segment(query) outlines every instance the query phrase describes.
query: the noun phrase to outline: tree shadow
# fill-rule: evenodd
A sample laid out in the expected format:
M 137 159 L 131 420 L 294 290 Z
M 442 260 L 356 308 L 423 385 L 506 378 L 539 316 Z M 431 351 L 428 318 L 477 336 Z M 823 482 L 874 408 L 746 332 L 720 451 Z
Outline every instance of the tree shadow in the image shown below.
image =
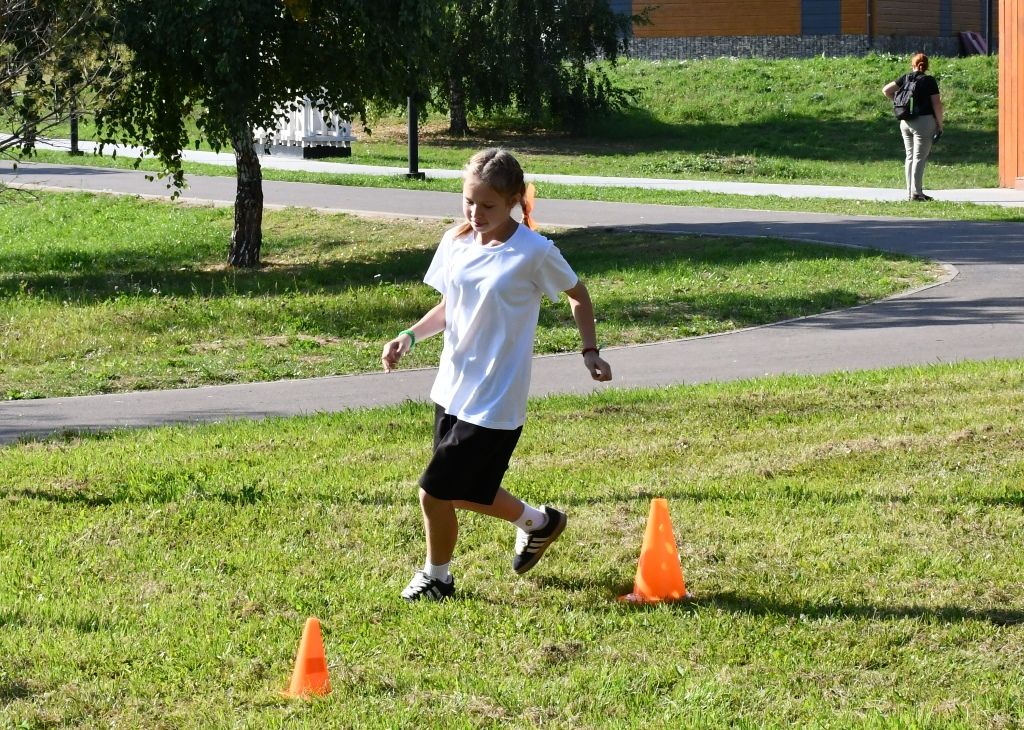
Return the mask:
M 739 123 L 717 122 L 666 123 L 656 119 L 646 110 L 632 108 L 607 115 L 605 124 L 630 141 L 621 144 L 644 152 L 770 156 L 824 162 L 890 161 L 903 150 L 898 122 L 886 114 L 871 120 L 832 119 L 800 114 L 775 115 L 762 120 Z M 955 142 L 941 149 L 943 162 L 996 164 L 997 131 L 963 128 L 956 131 Z
M 804 242 L 823 246 L 816 249 L 821 256 L 839 255 L 836 248 L 853 246 L 862 249 L 866 255 L 896 254 L 946 262 L 956 265 L 1024 265 L 1024 247 L 1019 223 L 1024 221 L 1024 210 L 1019 218 L 998 222 L 870 217 L 866 216 L 838 216 L 765 211 L 731 211 L 726 214 L 733 219 L 721 222 L 714 219 L 722 214 L 716 209 L 691 209 L 687 216 L 694 218 L 693 222 L 678 222 L 680 216 L 672 206 L 642 206 L 646 218 L 666 219 L 660 223 L 653 220 L 645 224 L 620 226 L 622 230 L 639 233 L 671 233 L 718 238 L 769 238 L 793 243 Z M 610 216 L 620 217 L 617 203 L 603 203 Z
M 0 270 L 20 272 L 0 279 L 0 296 L 12 296 L 24 291 L 38 298 L 87 304 L 99 302 L 124 294 L 133 294 L 144 298 L 166 296 L 216 298 L 244 296 L 272 296 L 299 291 L 337 291 L 379 285 L 383 281 L 391 283 L 419 281 L 429 265 L 434 251 L 404 247 L 374 257 L 328 263 L 278 264 L 270 263 L 258 269 L 231 269 L 223 266 L 197 267 L 194 261 L 177 259 L 154 260 L 146 254 L 132 260 L 119 251 L 108 254 L 84 253 L 73 270 L 52 268 L 48 262 L 38 263 L 35 271 L 31 262 L 17 255 L 0 256 Z
M 832 119 L 803 114 L 782 114 L 740 123 L 702 121 L 669 123 L 655 117 L 648 110 L 632 107 L 604 113 L 600 122 L 591 125 L 588 134 L 581 136 L 535 129 L 531 134 L 484 126 L 465 139 L 440 133 L 424 135 L 424 142 L 473 152 L 485 143 L 512 147 L 520 154 L 605 157 L 642 153 L 660 157 L 646 173 L 652 176 L 705 174 L 709 172 L 746 176 L 756 171 L 757 157 L 768 157 L 819 162 L 858 162 L 891 161 L 901 155 L 903 148 L 897 120 L 885 114 L 869 121 L 850 119 Z M 940 152 L 943 163 L 994 165 L 997 161 L 997 131 L 960 127 L 944 138 Z M 705 157 L 703 161 L 684 158 Z
M 199 298 L 273 297 L 300 292 L 339 293 L 387 284 L 419 284 L 433 256 L 433 249 L 405 247 L 357 259 L 326 263 L 272 264 L 257 270 L 204 269 L 184 260 L 154 260 L 143 254 L 134 259 L 124 252 L 84 253 L 73 271 L 48 269 L 54 262 L 37 262 L 29 254 L 0 256 L 0 268 L 20 273 L 0 279 L 0 297 L 29 291 L 35 299 L 90 305 L 128 294 L 141 299 L 164 297 Z M 685 238 L 670 232 L 607 232 L 595 241 L 594 230 L 556 232 L 551 235 L 584 279 L 626 270 L 634 277 L 675 267 L 726 270 L 755 264 L 778 265 L 838 258 L 850 260 L 891 256 L 874 251 L 830 248 L 812 244 L 739 240 L 729 236 Z M 604 301 L 616 324 L 642 323 L 660 325 L 700 318 L 732 319 L 740 325 L 759 324 L 783 318 L 849 306 L 862 300 L 855 291 L 831 288 L 796 297 L 753 294 L 729 294 L 679 297 L 674 302 L 658 302 L 656 306 L 637 295 L 604 296 Z M 326 310 L 319 301 L 297 301 L 290 307 L 289 315 L 300 316 L 305 325 L 323 331 L 336 331 L 341 313 Z M 558 327 L 568 322 L 562 304 L 546 304 L 541 324 Z M 409 298 L 399 298 L 392 316 L 407 319 L 420 314 Z M 151 326 L 162 330 L 166 323 L 158 320 Z
M 728 330 L 771 323 L 794 317 L 800 317 L 853 306 L 863 303 L 868 300 L 855 290 L 832 288 L 811 292 L 802 296 L 791 296 L 726 293 L 696 296 L 675 297 L 670 301 L 639 301 L 630 297 L 601 295 L 602 322 L 613 327 L 679 327 L 679 337 L 693 334 L 704 334 L 707 330 L 707 320 L 728 323 Z M 557 324 L 570 325 L 561 309 L 544 309 L 540 325 L 552 327 Z

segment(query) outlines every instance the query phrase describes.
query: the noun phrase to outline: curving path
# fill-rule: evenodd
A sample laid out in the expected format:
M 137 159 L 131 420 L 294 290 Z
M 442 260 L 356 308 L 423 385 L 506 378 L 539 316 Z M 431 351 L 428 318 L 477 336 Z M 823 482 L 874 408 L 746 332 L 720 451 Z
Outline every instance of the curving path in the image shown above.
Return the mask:
M 537 208 L 540 221 L 547 225 L 608 227 L 720 235 L 763 236 L 871 247 L 930 258 L 948 265 L 953 276 L 943 284 L 860 307 L 721 335 L 604 351 L 616 374 L 610 387 L 591 383 L 576 354 L 535 358 L 531 395 L 730 380 L 782 373 L 815 373 L 998 358 L 1024 358 L 1024 225 L 1012 223 L 975 223 L 575 201 L 541 200 Z M 434 370 L 426 369 L 392 373 L 122 394 L 0 403 L 0 443 L 70 429 L 93 429 L 303 414 L 426 399 Z M 373 214 L 424 217 L 453 217 L 460 212 L 460 196 L 447 193 L 370 189 L 299 183 L 264 182 L 268 205 L 294 205 Z M 0 182 L 138 194 L 164 195 L 164 184 L 146 182 L 141 172 L 26 164 L 15 173 L 0 166 Z M 235 194 L 233 179 L 192 177 L 184 198 L 229 203 Z

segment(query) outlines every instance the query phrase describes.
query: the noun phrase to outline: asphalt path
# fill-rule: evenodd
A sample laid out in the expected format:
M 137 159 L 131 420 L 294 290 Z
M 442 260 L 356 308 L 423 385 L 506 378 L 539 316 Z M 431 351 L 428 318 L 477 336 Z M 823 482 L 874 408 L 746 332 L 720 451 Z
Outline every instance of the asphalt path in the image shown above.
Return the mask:
M 737 236 L 764 236 L 879 249 L 925 257 L 944 264 L 948 273 L 942 284 L 863 306 L 715 336 L 604 350 L 616 378 L 609 385 L 592 383 L 577 354 L 537 357 L 534 362 L 531 394 L 584 393 L 608 387 L 631 388 L 724 381 L 779 374 L 809 374 L 999 358 L 1024 358 L 1024 227 L 1016 223 L 961 222 L 579 201 L 539 200 L 536 214 L 542 225 Z M 0 442 L 60 432 L 305 414 L 425 400 L 435 371 L 426 369 L 373 374 L 108 395 L 0 402 Z M 264 181 L 267 206 L 298 206 L 375 215 L 454 219 L 460 215 L 460 196 L 450 193 Z M 168 194 L 163 183 L 146 181 L 140 172 L 53 165 L 23 165 L 15 172 L 0 165 L 0 183 L 160 196 Z M 232 178 L 192 177 L 184 199 L 230 205 L 235 196 Z M 600 317 L 600 291 L 595 296 Z

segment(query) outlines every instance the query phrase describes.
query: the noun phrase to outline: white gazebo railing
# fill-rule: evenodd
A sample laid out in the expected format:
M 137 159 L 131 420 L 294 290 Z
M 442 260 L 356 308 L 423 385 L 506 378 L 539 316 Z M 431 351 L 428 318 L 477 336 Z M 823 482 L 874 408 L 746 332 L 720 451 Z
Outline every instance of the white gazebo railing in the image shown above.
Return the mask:
M 309 98 L 303 98 L 296 101 L 297 106 L 280 119 L 277 127 L 272 130 L 258 128 L 253 132 L 257 143 L 262 144 L 268 154 L 294 156 L 309 158 L 329 156 L 351 156 L 351 142 L 356 141 L 350 121 L 343 120 L 335 113 L 324 113 L 313 104 Z

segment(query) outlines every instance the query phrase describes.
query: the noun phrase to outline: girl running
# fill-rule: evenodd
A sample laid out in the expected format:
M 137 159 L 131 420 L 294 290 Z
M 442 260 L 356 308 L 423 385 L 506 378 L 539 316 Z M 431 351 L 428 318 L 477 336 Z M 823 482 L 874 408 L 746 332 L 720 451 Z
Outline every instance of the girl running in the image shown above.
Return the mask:
M 566 527 L 566 514 L 545 504 L 534 508 L 500 487 L 525 421 L 534 342 L 542 295 L 554 300 L 565 291 L 581 338 L 583 363 L 595 381 L 611 381 L 611 369 L 597 348 L 593 306 L 588 291 L 551 241 L 535 232 L 532 217 L 532 186 L 526 187 L 521 166 L 509 152 L 494 147 L 475 154 L 464 169 L 463 202 L 464 222 L 444 234 L 423 281 L 441 293 L 441 301 L 412 326 L 384 345 L 381 360 L 386 373 L 420 340 L 444 332 L 444 341 L 438 373 L 430 395 L 435 404 L 434 453 L 419 481 L 426 540 L 426 561 L 401 594 L 405 600 L 443 600 L 454 595 L 455 583 L 449 569 L 458 534 L 457 510 L 470 510 L 508 521 L 518 529 L 511 567 L 519 575 L 531 570 Z M 516 205 L 523 209 L 523 225 L 510 216 Z

